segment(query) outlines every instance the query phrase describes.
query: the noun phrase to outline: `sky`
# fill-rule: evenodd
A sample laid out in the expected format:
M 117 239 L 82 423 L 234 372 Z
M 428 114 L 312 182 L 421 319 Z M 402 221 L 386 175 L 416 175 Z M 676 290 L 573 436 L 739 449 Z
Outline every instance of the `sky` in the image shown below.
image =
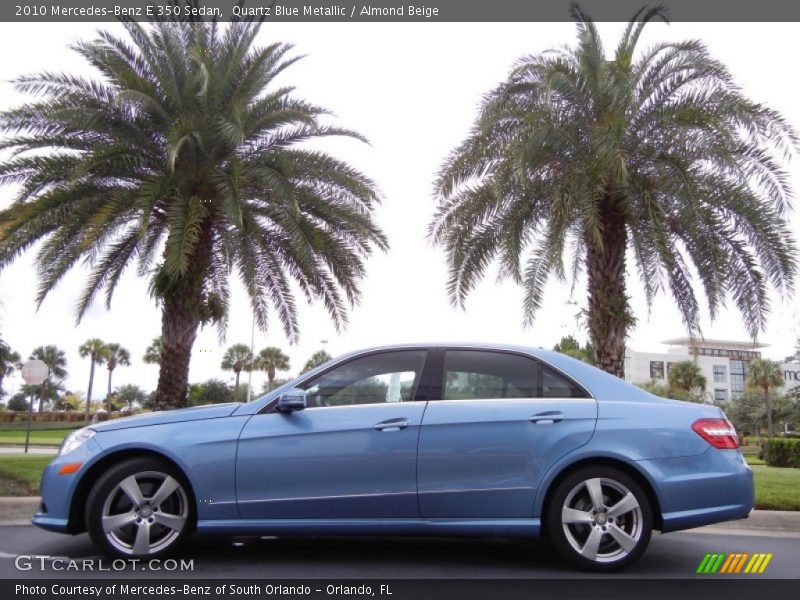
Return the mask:
M 376 181 L 384 199 L 375 217 L 389 238 L 391 249 L 370 258 L 360 304 L 351 311 L 348 328 L 337 334 L 322 307 L 300 304 L 300 343 L 290 347 L 277 321 L 267 332 L 255 332 L 255 349 L 279 345 L 291 358 L 291 370 L 278 376 L 297 375 L 308 357 L 327 340 L 327 349 L 334 355 L 374 345 L 416 341 L 475 341 L 551 347 L 564 335 L 573 334 L 584 342 L 587 336 L 575 316 L 586 303 L 585 282 L 580 281 L 572 295 L 569 286 L 552 280 L 534 326 L 522 328 L 522 291 L 510 282 L 499 282 L 492 271 L 468 298 L 465 310 L 453 308 L 446 293 L 447 270 L 443 252 L 425 237 L 435 204 L 432 192 L 432 178 L 448 152 L 464 138 L 476 115 L 481 96 L 505 78 L 517 58 L 575 41 L 571 23 L 276 23 L 263 27 L 259 43 L 291 42 L 305 58 L 282 74 L 277 84 L 295 86 L 297 95 L 333 110 L 337 123 L 368 136 L 369 146 L 350 140 L 327 140 L 323 148 L 355 165 Z M 38 345 L 55 344 L 66 351 L 68 363 L 67 389 L 86 392 L 90 363 L 78 356 L 78 346 L 92 336 L 129 348 L 134 364 L 115 370 L 113 386 L 131 383 L 149 391 L 155 388 L 158 370 L 140 360 L 151 339 L 160 334 L 160 312 L 147 294 L 147 280 L 138 278 L 134 267 L 126 273 L 108 310 L 101 298 L 76 326 L 74 308 L 87 272 L 77 269 L 67 276 L 36 311 L 34 301 L 37 282 L 33 251 L 0 273 L 0 331 L 4 339 L 25 358 Z M 799 81 L 785 65 L 800 54 L 799 24 L 651 24 L 642 39 L 642 48 L 662 40 L 703 39 L 714 56 L 726 63 L 745 94 L 780 111 L 800 130 Z M 9 82 L 20 75 L 48 70 L 91 76 L 95 73 L 67 48 L 71 42 L 92 37 L 97 29 L 118 29 L 117 24 L 0 24 L 0 111 L 24 101 Z M 221 344 L 214 326 L 201 331 L 194 346 L 189 380 L 196 383 L 213 377 L 232 382 L 234 376 L 219 369 L 224 349 L 232 343 L 250 343 L 252 317 L 242 286 L 234 284 L 230 320 L 226 341 Z M 668 296 L 660 295 L 649 312 L 638 280 L 632 276 L 627 283 L 637 321 L 627 345 L 637 351 L 661 351 L 663 340 L 684 335 L 681 315 Z M 764 355 L 778 359 L 788 356 L 800 334 L 800 306 L 796 299 L 782 299 L 772 294 L 770 325 L 758 340 L 769 345 Z M 704 312 L 703 333 L 708 338 L 748 340 L 736 309 L 723 309 L 713 323 Z M 624 25 L 604 22 L 598 25 L 607 47 L 612 49 Z M 793 188 L 800 191 L 800 156 L 790 166 Z M 3 387 L 13 394 L 22 383 L 18 374 L 7 379 Z M 9 205 L 14 188 L 0 188 L 0 209 Z M 796 209 L 790 216 L 791 229 L 800 239 L 800 218 Z M 253 375 L 254 388 L 259 391 L 265 375 Z M 105 369 L 94 389 L 105 390 Z

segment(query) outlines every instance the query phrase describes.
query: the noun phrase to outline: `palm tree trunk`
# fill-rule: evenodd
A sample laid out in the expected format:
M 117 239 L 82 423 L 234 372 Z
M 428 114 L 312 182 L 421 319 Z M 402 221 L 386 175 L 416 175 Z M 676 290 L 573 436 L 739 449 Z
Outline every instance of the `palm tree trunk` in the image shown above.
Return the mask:
M 596 367 L 624 379 L 625 342 L 630 321 L 628 301 L 625 282 L 625 254 L 627 243 L 627 231 L 622 210 L 608 204 L 600 210 L 603 242 L 602 246 L 591 239 L 587 239 L 587 260 L 589 317 L 588 321 L 590 337 L 594 350 L 594 361 Z
M 186 404 L 188 388 L 188 376 L 192 349 L 200 323 L 200 306 L 202 302 L 203 279 L 210 265 L 213 237 L 210 227 L 205 226 L 202 231 L 192 260 L 193 270 L 185 275 L 179 280 L 167 283 L 163 296 L 162 323 L 162 342 L 159 378 L 154 400 L 155 410 L 166 410 L 176 408 Z
M 95 360 L 93 355 L 90 355 L 91 364 L 90 369 L 90 377 L 88 386 L 87 397 L 85 412 L 85 419 L 87 423 L 89 419 L 91 401 L 92 397 L 93 381 L 95 370 Z
M 112 409 L 111 404 L 112 383 L 112 379 L 113 369 L 108 369 L 108 385 L 107 390 L 106 407 L 108 412 L 110 413 Z
M 164 299 L 162 315 L 162 343 L 159 378 L 155 398 L 155 410 L 166 410 L 176 408 L 185 404 L 187 394 L 189 365 L 192 348 L 200 322 L 197 314 L 188 307 L 185 299 L 176 295 Z
M 270 366 L 267 372 L 269 387 L 272 388 L 272 384 L 275 378 L 276 374 L 276 370 L 274 367 Z
M 235 373 L 236 380 L 235 381 L 235 391 L 238 391 L 240 380 L 240 372 L 238 369 Z

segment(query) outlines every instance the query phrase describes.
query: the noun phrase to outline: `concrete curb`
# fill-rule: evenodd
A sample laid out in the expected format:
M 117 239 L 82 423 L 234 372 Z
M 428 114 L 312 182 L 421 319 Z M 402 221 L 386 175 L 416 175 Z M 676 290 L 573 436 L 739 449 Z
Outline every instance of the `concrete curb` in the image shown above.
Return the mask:
M 776 511 L 754 510 L 747 519 L 732 521 L 694 529 L 689 531 L 697 533 L 776 536 L 781 537 L 800 537 L 800 511 Z M 25 524 L 38 508 L 41 499 L 37 497 L 0 497 L 0 525 L 14 525 Z
M 31 444 L 29 447 L 29 454 L 44 455 L 56 455 L 60 446 L 48 445 L 35 445 Z M 8 444 L 0 444 L 0 454 L 24 454 L 24 445 Z
M 0 497 L 0 524 L 13 524 L 8 522 L 10 521 L 16 524 L 21 520 L 29 519 L 37 510 L 41 501 L 40 497 Z
M 800 537 L 800 511 L 753 510 L 747 519 L 718 523 L 691 531 L 711 533 L 732 534 L 759 535 L 782 537 Z

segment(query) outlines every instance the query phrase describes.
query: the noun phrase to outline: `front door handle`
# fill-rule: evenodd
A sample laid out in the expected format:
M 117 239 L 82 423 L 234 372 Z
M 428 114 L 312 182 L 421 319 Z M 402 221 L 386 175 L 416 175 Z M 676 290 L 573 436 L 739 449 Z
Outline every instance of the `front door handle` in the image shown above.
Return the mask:
M 543 425 L 550 424 L 554 424 L 560 422 L 564 420 L 564 416 L 561 412 L 553 411 L 549 411 L 551 412 L 546 412 L 535 414 L 529 417 L 529 421 L 534 424 L 539 424 Z
M 410 421 L 405 418 L 396 418 L 380 422 L 374 425 L 374 428 L 379 431 L 386 432 L 398 431 L 406 428 L 410 426 Z

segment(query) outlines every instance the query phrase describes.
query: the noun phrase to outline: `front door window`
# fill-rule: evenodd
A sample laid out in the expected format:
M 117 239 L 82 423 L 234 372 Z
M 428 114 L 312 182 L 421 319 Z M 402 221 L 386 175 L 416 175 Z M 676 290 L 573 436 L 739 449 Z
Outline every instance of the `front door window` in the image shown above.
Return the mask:
M 427 352 L 423 350 L 410 350 L 408 351 L 384 352 L 366 356 L 353 360 L 324 373 L 304 386 L 307 392 L 308 408 L 407 402 L 413 400 L 423 368 Z

